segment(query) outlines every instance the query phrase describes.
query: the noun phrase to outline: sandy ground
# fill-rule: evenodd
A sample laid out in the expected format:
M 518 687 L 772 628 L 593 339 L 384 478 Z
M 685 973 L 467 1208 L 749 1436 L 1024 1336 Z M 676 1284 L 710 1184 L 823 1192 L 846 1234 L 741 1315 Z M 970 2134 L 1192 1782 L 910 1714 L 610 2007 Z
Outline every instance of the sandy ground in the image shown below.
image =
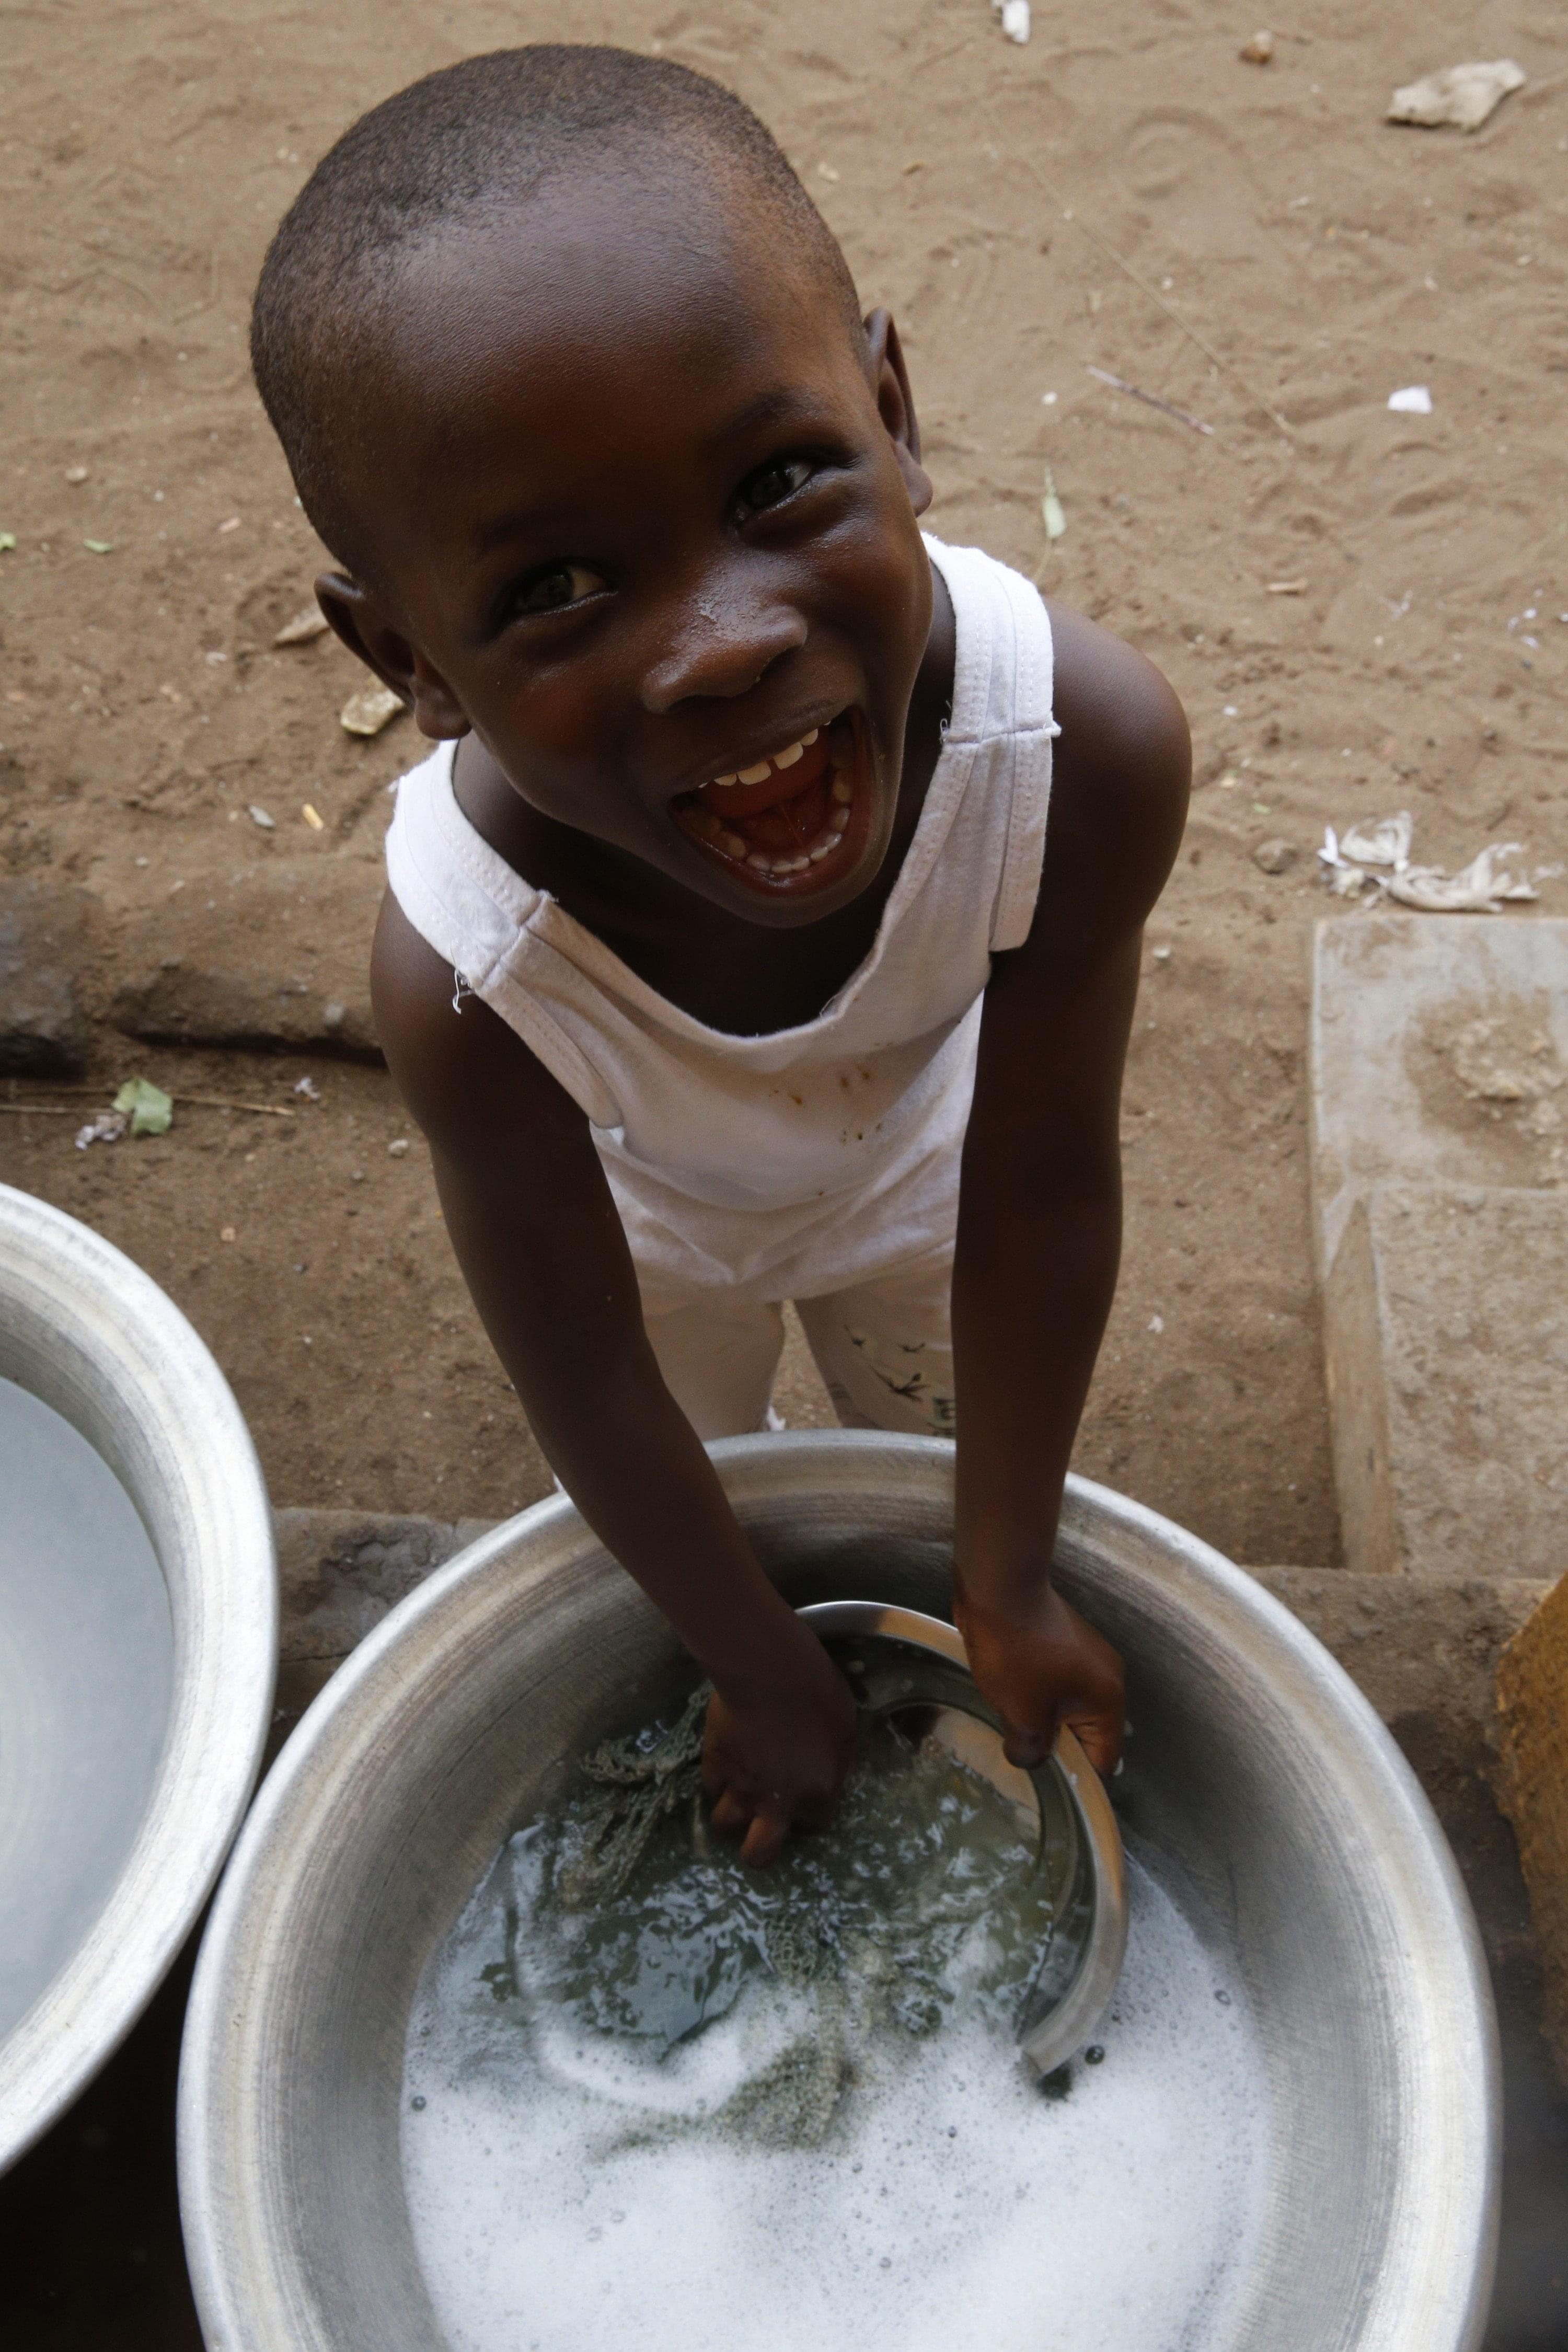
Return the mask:
M 1005 44 L 985 0 L 508 6 L 55 0 L 6 9 L 0 291 L 0 525 L 17 543 L 0 556 L 0 870 L 80 884 L 98 904 L 92 1005 L 214 924 L 258 971 L 360 976 L 377 896 L 386 782 L 418 752 L 406 721 L 367 746 L 336 725 L 356 673 L 333 642 L 275 653 L 270 635 L 305 600 L 319 557 L 247 380 L 246 303 L 270 229 L 317 155 L 357 112 L 425 68 L 491 46 L 561 35 L 658 48 L 730 80 L 772 121 L 844 243 L 866 299 L 890 302 L 907 338 L 944 536 L 981 542 L 1133 639 L 1170 673 L 1192 716 L 1200 786 L 1179 868 L 1154 921 L 1127 1094 L 1128 1242 L 1122 1289 L 1079 1445 L 1079 1464 L 1247 1559 L 1332 1562 L 1337 1546 L 1309 1234 L 1302 1063 L 1309 931 L 1327 908 L 1310 866 L 1323 824 L 1410 807 L 1422 852 L 1457 861 L 1501 832 L 1546 862 L 1567 857 L 1568 463 L 1563 437 L 1568 21 L 1548 7 L 1299 1 L 1266 68 L 1237 58 L 1252 20 L 1170 0 L 1037 6 L 1029 47 Z M 169 1138 L 78 1154 L 70 1118 L 0 1114 L 0 1174 L 91 1221 L 142 1260 L 195 1318 L 236 1384 L 278 1500 L 491 1516 L 533 1496 L 544 1474 L 450 1263 L 424 1158 L 381 1070 L 342 1061 L 149 1050 L 100 1027 L 93 1081 L 142 1070 L 176 1090 L 292 1109 L 291 1119 L 184 1107 Z M 1381 121 L 1394 84 L 1456 58 L 1513 55 L 1531 78 L 1478 137 L 1399 130 Z M 1213 425 L 1212 436 L 1107 387 L 1088 371 L 1109 370 Z M 821 1417 L 821 1394 L 796 1365 L 784 1387 L 791 1418 Z M 1039 506 L 1048 464 L 1068 529 L 1048 548 Z M 1387 394 L 1430 385 L 1431 418 L 1389 414 Z M 1252 853 L 1277 837 L 1300 853 L 1284 874 L 1261 872 Z

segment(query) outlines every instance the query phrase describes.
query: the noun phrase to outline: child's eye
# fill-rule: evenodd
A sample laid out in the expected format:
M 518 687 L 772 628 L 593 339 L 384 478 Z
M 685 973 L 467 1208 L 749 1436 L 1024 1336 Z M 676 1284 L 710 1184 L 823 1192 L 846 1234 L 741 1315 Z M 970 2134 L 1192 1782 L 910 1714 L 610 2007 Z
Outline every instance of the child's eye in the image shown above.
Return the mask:
M 513 614 L 530 614 L 553 612 L 568 608 L 604 590 L 608 584 L 604 576 L 587 565 L 563 561 L 542 568 L 522 582 L 509 601 Z
M 775 460 L 759 469 L 745 480 L 740 493 L 742 503 L 751 510 L 761 510 L 779 504 L 804 486 L 816 469 L 812 461 L 805 458 Z

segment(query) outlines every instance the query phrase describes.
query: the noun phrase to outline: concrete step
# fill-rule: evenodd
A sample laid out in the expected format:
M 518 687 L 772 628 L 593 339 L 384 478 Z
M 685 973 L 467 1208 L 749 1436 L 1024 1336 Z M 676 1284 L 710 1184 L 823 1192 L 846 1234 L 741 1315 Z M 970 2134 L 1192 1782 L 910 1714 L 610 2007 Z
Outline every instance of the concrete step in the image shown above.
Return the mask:
M 1568 1255 L 1568 921 L 1409 915 L 1349 916 L 1320 924 L 1315 942 L 1310 1034 L 1313 1212 L 1344 1558 L 1354 1572 L 1554 1577 L 1568 1567 L 1568 1307 L 1559 1273 Z

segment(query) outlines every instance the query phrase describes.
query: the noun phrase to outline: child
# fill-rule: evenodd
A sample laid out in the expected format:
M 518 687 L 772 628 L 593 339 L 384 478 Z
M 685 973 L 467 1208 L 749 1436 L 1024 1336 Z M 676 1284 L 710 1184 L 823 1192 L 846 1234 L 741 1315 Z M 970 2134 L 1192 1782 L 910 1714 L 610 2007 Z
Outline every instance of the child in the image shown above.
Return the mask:
M 343 566 L 317 583 L 325 615 L 439 748 L 401 782 L 372 976 L 393 1076 L 429 1140 L 447 1226 L 476 1303 L 543 1448 L 589 1523 L 663 1611 L 713 1682 L 704 1765 L 715 1821 L 755 1863 L 830 1812 L 854 1739 L 848 1690 L 752 1556 L 700 1441 L 764 1425 L 787 1298 L 795 1300 L 842 1421 L 957 1435 L 954 1612 L 1016 1761 L 1037 1762 L 1066 1719 L 1107 1771 L 1121 1741 L 1121 1663 L 1049 1581 L 1063 1479 L 1115 1284 L 1120 1244 L 1119 1094 L 1146 918 L 1176 853 L 1190 781 L 1188 733 L 1172 690 L 1143 658 L 981 553 L 923 541 L 916 520 L 931 499 L 899 338 L 885 310 L 863 319 L 843 257 L 768 132 L 731 94 L 684 68 L 607 47 L 542 47 L 478 58 L 427 78 L 363 117 L 316 168 L 268 255 L 252 325 L 256 376 L 308 513 Z

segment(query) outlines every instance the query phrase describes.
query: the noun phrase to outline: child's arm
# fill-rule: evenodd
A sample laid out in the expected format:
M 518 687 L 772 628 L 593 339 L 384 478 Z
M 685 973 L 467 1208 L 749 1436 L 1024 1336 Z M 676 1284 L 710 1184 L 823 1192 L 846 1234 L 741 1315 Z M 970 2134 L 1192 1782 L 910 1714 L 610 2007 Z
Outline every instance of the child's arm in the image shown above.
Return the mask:
M 1169 873 L 1184 827 L 1190 777 L 1190 745 L 1183 712 L 1167 683 L 1142 656 L 1079 616 L 1054 611 L 1058 740 L 1040 896 L 1028 941 L 997 960 L 986 992 L 975 1092 L 964 1150 L 952 1307 L 958 1430 L 955 1601 L 976 1678 L 1010 1728 L 1009 1753 L 1025 1764 L 1047 1754 L 1058 1720 L 1071 1723 L 1101 1771 L 1115 1766 L 1122 1738 L 1121 1660 L 1052 1589 L 1050 1570 L 1067 1467 L 1117 1280 L 1121 1238 L 1120 1101 L 1122 1069 L 1138 985 L 1142 925 Z
M 825 1820 L 850 1759 L 856 1712 L 847 1685 L 755 1560 L 701 1444 L 666 1388 L 646 1336 L 632 1257 L 584 1114 L 501 1020 L 476 997 L 452 1010 L 452 972 L 386 898 L 372 960 L 377 1024 L 395 1083 L 428 1139 L 447 1228 L 475 1303 L 544 1452 L 594 1530 L 661 1610 L 713 1682 L 703 1769 L 718 1827 L 742 1835 L 744 1858 L 762 1863 L 776 1853 L 791 1822 Z

